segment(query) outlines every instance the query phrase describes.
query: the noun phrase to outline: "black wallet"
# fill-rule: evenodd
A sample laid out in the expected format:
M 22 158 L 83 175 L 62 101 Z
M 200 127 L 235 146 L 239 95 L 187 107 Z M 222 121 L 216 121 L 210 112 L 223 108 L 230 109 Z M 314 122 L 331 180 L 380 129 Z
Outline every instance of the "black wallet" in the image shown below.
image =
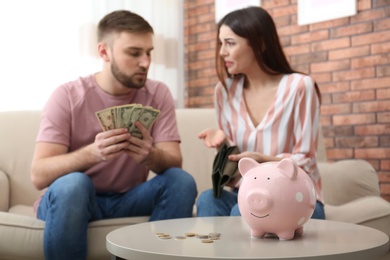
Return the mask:
M 229 146 L 225 143 L 223 143 L 216 155 L 215 160 L 214 158 L 213 165 L 212 180 L 214 197 L 219 198 L 222 190 L 224 186 L 228 183 L 237 172 L 238 168 L 238 162 L 228 160 L 228 156 L 231 154 L 235 154 L 239 153 L 238 146 Z

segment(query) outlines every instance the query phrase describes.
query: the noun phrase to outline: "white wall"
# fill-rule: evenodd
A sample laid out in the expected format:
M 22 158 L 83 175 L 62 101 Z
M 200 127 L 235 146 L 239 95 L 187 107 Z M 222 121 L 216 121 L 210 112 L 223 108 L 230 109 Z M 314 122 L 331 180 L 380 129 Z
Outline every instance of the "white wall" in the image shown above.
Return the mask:
M 101 67 L 101 62 L 96 53 L 96 42 L 95 29 L 98 22 L 108 12 L 119 9 L 128 9 L 141 15 L 153 26 L 155 33 L 155 49 L 152 54 L 152 66 L 148 77 L 163 81 L 168 84 L 179 108 L 183 103 L 183 85 L 184 87 L 182 20 L 182 0 L 59 0 L 1 0 L 0 5 L 0 49 L 2 54 L 0 66 L 0 111 L 11 110 L 41 109 L 54 88 L 63 83 L 81 76 L 98 71 Z

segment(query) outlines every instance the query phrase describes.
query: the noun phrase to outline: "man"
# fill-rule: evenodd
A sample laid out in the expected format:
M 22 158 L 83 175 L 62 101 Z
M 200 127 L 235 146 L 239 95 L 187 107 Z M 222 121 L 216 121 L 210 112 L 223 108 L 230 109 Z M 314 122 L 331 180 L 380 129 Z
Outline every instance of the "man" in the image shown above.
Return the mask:
M 150 215 L 150 221 L 173 218 L 191 217 L 194 203 L 197 193 L 194 178 L 181 169 L 182 159 L 179 145 L 180 139 L 177 128 L 173 98 L 165 84 L 147 78 L 153 47 L 153 29 L 143 18 L 132 12 L 121 10 L 110 13 L 101 19 L 98 26 L 98 52 L 104 63 L 101 72 L 64 84 L 55 90 L 44 108 L 32 164 L 31 179 L 37 189 L 47 189 L 42 197 L 36 202 L 37 217 L 45 221 L 44 248 L 46 259 L 85 259 L 87 255 L 87 232 L 88 222 L 101 219 Z M 139 122 L 134 124 L 141 136 L 134 136 L 125 128 L 112 129 L 102 132 L 99 122 L 95 116 L 96 112 L 110 107 L 134 103 L 160 110 L 160 114 L 150 131 Z M 148 170 L 158 174 L 147 182 Z

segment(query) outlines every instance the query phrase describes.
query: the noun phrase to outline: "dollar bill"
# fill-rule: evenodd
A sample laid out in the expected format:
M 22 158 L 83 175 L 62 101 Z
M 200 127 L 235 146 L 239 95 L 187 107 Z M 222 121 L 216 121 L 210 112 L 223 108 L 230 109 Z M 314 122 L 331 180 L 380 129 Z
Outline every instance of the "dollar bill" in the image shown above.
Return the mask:
M 104 132 L 105 131 L 110 130 L 115 128 L 114 125 L 112 117 L 111 109 L 103 109 L 105 110 L 98 111 L 95 113 Z
M 155 121 L 160 114 L 160 110 L 154 108 L 149 106 L 144 106 L 140 104 L 126 104 L 126 105 L 110 107 L 96 112 L 95 114 L 103 131 L 107 131 L 112 129 L 121 128 L 127 128 L 131 135 L 142 139 L 142 135 L 138 128 L 135 126 L 135 122 L 139 121 L 144 127 L 150 130 Z
M 145 107 L 142 112 L 137 121 L 139 121 L 145 128 L 149 130 L 150 129 L 157 118 L 160 112 L 161 111 L 152 108 L 146 107 Z M 139 129 L 134 125 L 130 132 L 132 136 L 135 136 L 139 138 L 142 138 L 142 135 Z

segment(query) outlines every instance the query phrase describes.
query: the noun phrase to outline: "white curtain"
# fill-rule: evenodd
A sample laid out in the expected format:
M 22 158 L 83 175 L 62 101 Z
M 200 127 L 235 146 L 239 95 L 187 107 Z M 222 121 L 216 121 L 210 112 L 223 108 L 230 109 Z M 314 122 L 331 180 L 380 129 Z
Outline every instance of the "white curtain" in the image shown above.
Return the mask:
M 96 53 L 96 26 L 99 20 L 106 14 L 114 10 L 125 9 L 138 13 L 146 19 L 152 26 L 155 32 L 155 49 L 152 54 L 152 64 L 149 74 L 150 78 L 165 82 L 169 87 L 174 97 L 177 107 L 183 107 L 184 70 L 183 31 L 183 8 L 182 0 L 36 0 L 2 0 L 0 4 L 0 31 L 1 35 L 0 48 L 3 54 L 0 65 L 0 111 L 13 110 L 41 109 L 53 90 L 61 84 L 101 69 L 101 62 Z

